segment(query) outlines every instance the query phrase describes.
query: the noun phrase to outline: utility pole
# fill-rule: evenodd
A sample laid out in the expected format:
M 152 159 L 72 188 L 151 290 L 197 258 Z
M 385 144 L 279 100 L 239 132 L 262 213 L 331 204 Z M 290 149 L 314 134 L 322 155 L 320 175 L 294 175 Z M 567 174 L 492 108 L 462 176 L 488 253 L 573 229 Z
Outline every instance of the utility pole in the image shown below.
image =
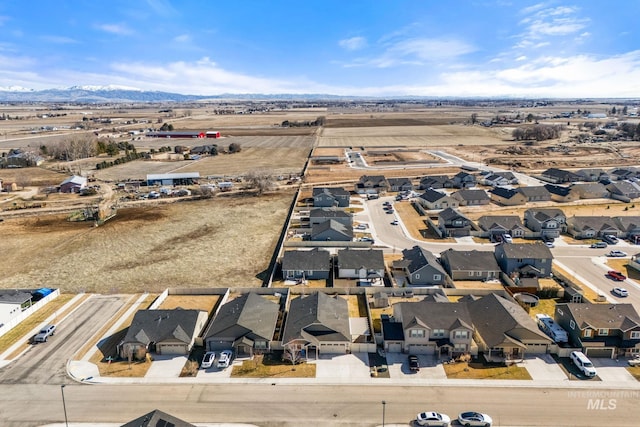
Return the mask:
M 60 386 L 61 388 L 62 399 L 64 414 L 65 422 L 65 426 L 68 427 L 68 423 L 66 407 L 64 392 L 64 388 L 65 386 L 64 384 Z

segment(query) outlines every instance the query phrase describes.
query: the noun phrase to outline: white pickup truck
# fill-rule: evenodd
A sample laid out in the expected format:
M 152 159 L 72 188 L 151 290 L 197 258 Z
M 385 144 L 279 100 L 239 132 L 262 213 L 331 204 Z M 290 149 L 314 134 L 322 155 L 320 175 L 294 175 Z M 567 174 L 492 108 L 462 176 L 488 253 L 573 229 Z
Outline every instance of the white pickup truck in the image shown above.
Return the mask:
M 46 342 L 50 336 L 53 336 L 55 332 L 56 326 L 51 324 L 44 327 L 34 336 L 33 341 L 35 343 Z
M 640 366 L 640 354 L 637 354 L 632 358 L 628 360 L 628 364 L 631 366 Z

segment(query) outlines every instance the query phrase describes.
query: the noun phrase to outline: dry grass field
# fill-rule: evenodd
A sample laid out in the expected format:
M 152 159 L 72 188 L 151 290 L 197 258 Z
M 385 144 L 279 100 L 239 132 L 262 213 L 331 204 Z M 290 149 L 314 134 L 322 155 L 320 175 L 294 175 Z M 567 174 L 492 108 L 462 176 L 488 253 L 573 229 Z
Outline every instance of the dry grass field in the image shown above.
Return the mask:
M 41 284 L 52 287 L 59 287 L 66 292 L 132 293 L 141 291 L 158 292 L 168 287 L 218 287 L 259 286 L 262 282 L 292 198 L 292 194 L 279 193 L 260 197 L 219 197 L 207 200 L 120 210 L 115 218 L 99 228 L 92 228 L 86 223 L 68 223 L 63 217 L 51 216 L 17 219 L 8 219 L 1 223 L 0 251 L 4 258 L 0 288 L 33 287 Z

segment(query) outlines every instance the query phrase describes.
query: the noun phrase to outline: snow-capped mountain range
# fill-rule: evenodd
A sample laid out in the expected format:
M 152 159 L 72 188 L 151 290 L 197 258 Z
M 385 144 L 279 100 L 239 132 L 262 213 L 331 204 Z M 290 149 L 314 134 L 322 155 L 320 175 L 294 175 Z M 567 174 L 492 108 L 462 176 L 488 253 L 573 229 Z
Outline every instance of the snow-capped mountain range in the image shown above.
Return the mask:
M 112 102 L 155 102 L 172 101 L 177 102 L 190 101 L 209 98 L 204 96 L 186 95 L 168 92 L 152 91 L 145 91 L 137 88 L 114 85 L 99 86 L 95 85 L 78 85 L 69 87 L 38 90 L 30 89 L 18 86 L 0 87 L 0 102 L 85 102 L 89 103 Z

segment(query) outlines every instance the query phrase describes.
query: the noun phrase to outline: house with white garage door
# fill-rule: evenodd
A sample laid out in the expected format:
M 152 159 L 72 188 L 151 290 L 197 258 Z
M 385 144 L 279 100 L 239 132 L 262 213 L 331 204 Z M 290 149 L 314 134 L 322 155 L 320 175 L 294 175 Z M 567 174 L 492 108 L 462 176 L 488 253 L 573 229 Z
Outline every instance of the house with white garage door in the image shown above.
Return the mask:
M 348 306 L 347 300 L 339 296 L 330 296 L 323 292 L 315 292 L 309 295 L 302 295 L 290 301 L 286 322 L 282 337 L 282 342 L 285 353 L 296 358 L 305 359 L 316 358 L 321 354 L 344 354 L 350 351 L 351 345 L 351 337 Z
M 188 355 L 194 344 L 195 340 L 207 323 L 208 315 L 207 311 L 197 310 L 174 309 L 168 310 L 159 309 L 155 310 L 141 310 L 137 311 L 125 337 L 118 346 L 118 355 L 123 358 L 143 359 L 147 353 Z

